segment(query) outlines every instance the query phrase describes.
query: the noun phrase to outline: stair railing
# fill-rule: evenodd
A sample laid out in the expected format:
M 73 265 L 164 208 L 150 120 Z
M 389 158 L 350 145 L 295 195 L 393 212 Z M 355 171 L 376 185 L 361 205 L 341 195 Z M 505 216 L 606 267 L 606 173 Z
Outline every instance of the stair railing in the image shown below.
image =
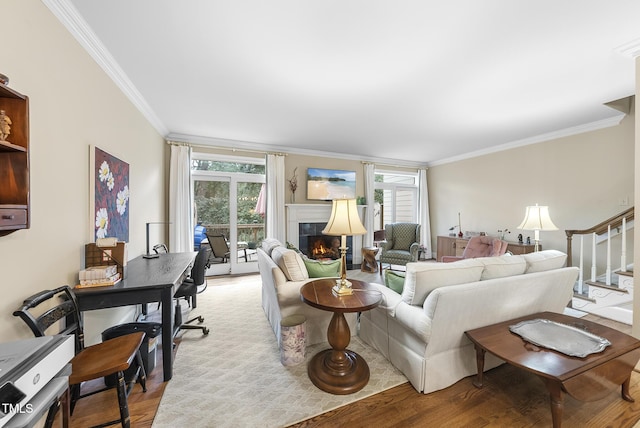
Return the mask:
M 591 276 L 593 281 L 596 275 L 595 256 L 595 235 L 609 234 L 612 228 L 618 228 L 622 229 L 623 238 L 621 260 L 621 270 L 624 271 L 626 266 L 626 244 L 625 240 L 626 234 L 626 223 L 634 219 L 634 206 L 590 228 L 579 230 L 564 230 L 567 237 L 567 266 L 573 266 L 572 257 L 572 241 L 573 235 L 584 235 L 593 234 L 594 238 L 593 255 L 593 262 L 591 270 Z M 607 243 L 607 270 L 606 274 L 608 286 L 610 283 L 611 268 L 610 261 L 610 241 L 608 238 Z M 580 269 L 579 288 L 582 289 L 582 264 L 583 250 L 581 244 L 580 253 Z

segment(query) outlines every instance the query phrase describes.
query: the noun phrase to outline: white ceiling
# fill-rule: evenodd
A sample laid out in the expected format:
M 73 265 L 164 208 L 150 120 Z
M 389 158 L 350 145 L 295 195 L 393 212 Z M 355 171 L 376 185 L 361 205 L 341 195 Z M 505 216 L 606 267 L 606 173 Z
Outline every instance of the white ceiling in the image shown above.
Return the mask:
M 161 133 L 170 138 L 208 144 L 334 155 L 370 159 L 395 159 L 398 164 L 417 163 L 430 165 L 617 123 L 621 113 L 603 104 L 635 94 L 635 70 L 633 56 L 640 52 L 640 0 L 540 0 L 533 2 L 506 0 L 269 0 L 43 0 L 107 71 Z

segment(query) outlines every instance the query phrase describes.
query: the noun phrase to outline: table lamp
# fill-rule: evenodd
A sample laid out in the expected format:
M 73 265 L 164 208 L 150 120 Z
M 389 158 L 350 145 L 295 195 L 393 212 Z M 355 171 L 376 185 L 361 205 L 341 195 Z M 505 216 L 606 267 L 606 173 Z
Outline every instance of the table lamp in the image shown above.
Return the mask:
M 534 206 L 527 206 L 523 222 L 516 228 L 524 230 L 534 230 L 534 242 L 535 240 L 534 252 L 539 252 L 539 231 L 542 230 L 550 231 L 558 229 L 551 220 L 550 218 L 548 206 L 540 206 L 537 204 Z
M 143 255 L 143 258 L 147 259 L 158 258 L 159 254 L 150 252 L 149 231 L 150 225 L 154 224 L 171 224 L 171 222 L 150 222 L 146 223 L 146 254 Z
M 347 235 L 361 235 L 366 233 L 366 229 L 361 222 L 357 210 L 356 199 L 337 199 L 332 201 L 332 210 L 330 218 L 326 226 L 322 231 L 323 234 L 334 236 L 341 236 L 341 277 L 337 280 L 333 290 L 339 296 L 352 294 L 351 284 L 346 278 L 346 251 L 347 253 L 346 238 Z

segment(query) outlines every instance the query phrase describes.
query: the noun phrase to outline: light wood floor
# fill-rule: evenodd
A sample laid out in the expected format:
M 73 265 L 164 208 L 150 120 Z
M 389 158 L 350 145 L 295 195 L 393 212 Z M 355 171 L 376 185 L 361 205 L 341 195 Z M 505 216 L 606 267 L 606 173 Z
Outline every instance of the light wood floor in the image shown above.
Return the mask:
M 419 393 L 408 383 L 292 426 L 297 428 L 350 426 L 355 427 L 440 427 L 528 427 L 551 426 L 551 418 L 548 395 L 544 384 L 535 376 L 507 365 L 503 365 L 485 374 L 485 387 L 481 390 L 474 387 L 469 377 L 444 390 L 425 395 Z M 565 400 L 564 427 L 632 427 L 640 418 L 640 373 L 633 372 L 630 393 L 639 399 L 637 403 L 630 403 L 621 399 L 619 392 L 612 393 L 604 399 L 590 403 L 579 402 L 568 396 Z M 158 363 L 147 382 L 148 391 L 143 394 L 138 384 L 128 398 L 133 428 L 150 428 L 166 384 L 162 380 L 161 352 L 159 348 Z M 71 422 L 72 428 L 84 428 L 118 417 L 118 407 L 114 389 L 79 400 Z M 604 324 L 630 334 L 631 326 L 589 315 L 587 319 Z M 382 282 L 379 275 L 350 271 L 348 277 L 373 282 Z M 218 277 L 209 279 L 211 286 L 221 282 L 229 283 L 234 281 L 234 277 Z M 203 420 L 201 427 L 208 427 L 207 422 Z M 211 334 L 216 334 L 213 327 Z

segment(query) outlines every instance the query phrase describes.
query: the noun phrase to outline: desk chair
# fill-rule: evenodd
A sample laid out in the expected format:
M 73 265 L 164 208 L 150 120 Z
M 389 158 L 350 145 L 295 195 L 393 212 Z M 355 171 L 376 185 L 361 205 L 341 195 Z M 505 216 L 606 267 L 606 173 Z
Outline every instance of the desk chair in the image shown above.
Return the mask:
M 207 288 L 207 284 L 205 276 L 205 272 L 209 266 L 209 256 L 210 248 L 202 245 L 196 256 L 190 275 L 182 283 L 174 295 L 176 299 L 175 316 L 174 324 L 180 329 L 198 329 L 202 330 L 203 335 L 208 335 L 209 330 L 206 326 L 198 325 L 191 325 L 197 320 L 199 324 L 205 320 L 202 316 L 195 317 L 185 322 L 182 321 L 182 313 L 180 305 L 180 299 L 183 298 L 188 302 L 191 308 L 196 308 L 197 304 L 196 295 L 202 292 Z
M 157 254 L 163 254 L 168 253 L 168 249 L 166 245 L 164 244 L 156 244 L 155 246 L 154 244 L 153 251 Z
M 65 285 L 53 290 L 45 290 L 26 299 L 21 307 L 12 313 L 21 318 L 29 327 L 37 338 L 49 334 L 74 334 L 76 355 L 71 361 L 72 371 L 69 380 L 71 391 L 71 415 L 78 399 L 113 388 L 109 387 L 82 395 L 80 389 L 83 382 L 101 378 L 111 375 L 117 375 L 116 387 L 120 411 L 120 419 L 98 425 L 105 426 L 119 423 L 125 428 L 130 428 L 130 422 L 127 397 L 137 380 L 146 393 L 146 375 L 139 350 L 144 338 L 144 332 L 138 332 L 114 338 L 88 347 L 84 347 L 84 336 L 82 320 L 75 295 L 70 287 Z M 124 372 L 130 366 L 136 357 L 140 370 L 126 386 Z M 56 403 L 51 407 L 47 417 L 46 426 L 50 427 L 60 404 Z

